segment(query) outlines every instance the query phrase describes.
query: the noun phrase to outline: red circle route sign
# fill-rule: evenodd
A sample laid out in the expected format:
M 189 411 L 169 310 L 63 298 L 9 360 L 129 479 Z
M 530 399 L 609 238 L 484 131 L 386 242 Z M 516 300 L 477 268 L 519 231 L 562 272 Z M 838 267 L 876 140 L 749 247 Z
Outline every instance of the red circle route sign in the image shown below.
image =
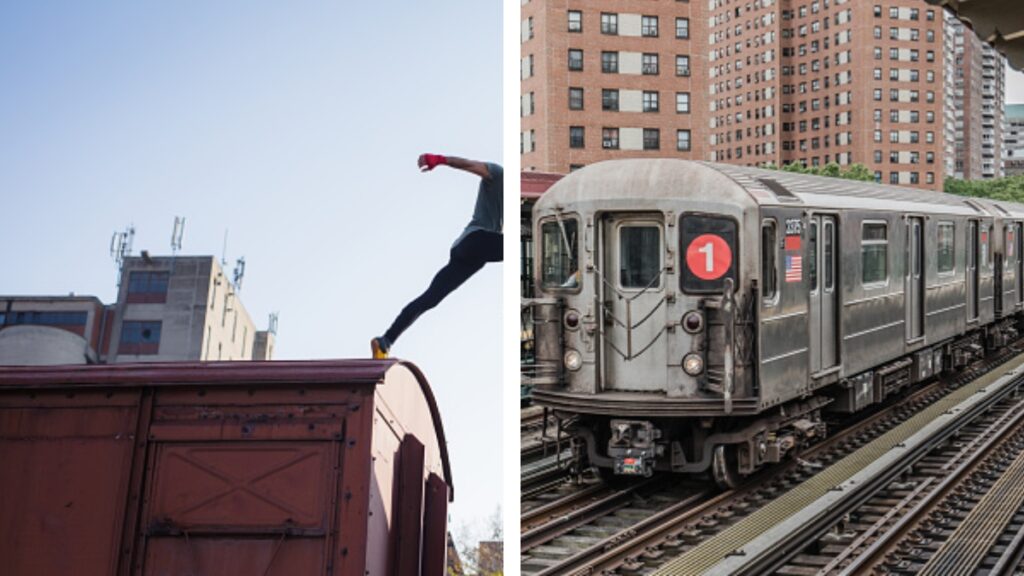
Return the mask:
M 693 240 L 686 249 L 686 260 L 688 268 L 694 275 L 703 280 L 714 280 L 723 276 L 728 270 L 731 264 L 732 258 L 731 250 L 727 242 L 720 236 L 713 234 L 702 234 Z

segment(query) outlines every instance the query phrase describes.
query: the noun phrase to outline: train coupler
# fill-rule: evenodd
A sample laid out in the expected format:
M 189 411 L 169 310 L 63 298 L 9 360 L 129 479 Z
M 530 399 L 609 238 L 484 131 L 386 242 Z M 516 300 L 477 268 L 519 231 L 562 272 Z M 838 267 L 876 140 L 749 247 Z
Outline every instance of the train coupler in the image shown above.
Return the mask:
M 618 420 L 610 420 L 611 434 L 608 445 L 608 455 L 614 462 L 614 473 L 622 475 L 635 475 L 648 477 L 653 474 L 657 458 L 664 448 L 656 442 L 661 438 L 661 431 L 648 421 Z

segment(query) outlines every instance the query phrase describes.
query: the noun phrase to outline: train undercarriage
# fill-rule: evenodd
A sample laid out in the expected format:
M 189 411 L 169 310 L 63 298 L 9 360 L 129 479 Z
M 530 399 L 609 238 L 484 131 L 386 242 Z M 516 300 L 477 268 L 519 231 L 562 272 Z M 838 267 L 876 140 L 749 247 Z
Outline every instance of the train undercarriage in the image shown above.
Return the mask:
M 817 389 L 814 393 L 755 413 L 728 416 L 648 417 L 632 412 L 626 417 L 595 413 L 587 414 L 566 410 L 564 404 L 556 402 L 550 411 L 563 430 L 577 439 L 578 468 L 595 467 L 603 475 L 630 476 L 650 476 L 659 471 L 709 477 L 722 488 L 736 487 L 744 478 L 767 466 L 798 456 L 802 450 L 826 437 L 829 432 L 829 421 L 860 412 L 943 374 L 957 371 L 1016 340 L 1020 327 L 1017 318 L 1007 318 L 952 340 L 926 347 L 874 369 Z

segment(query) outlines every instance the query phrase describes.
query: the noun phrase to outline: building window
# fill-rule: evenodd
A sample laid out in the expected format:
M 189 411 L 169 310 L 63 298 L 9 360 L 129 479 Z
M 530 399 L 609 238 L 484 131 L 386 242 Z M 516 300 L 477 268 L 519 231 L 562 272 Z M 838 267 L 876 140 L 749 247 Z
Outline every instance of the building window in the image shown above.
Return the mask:
M 873 37 L 876 39 L 881 39 L 882 37 L 882 30 L 881 26 L 874 26 L 873 31 Z
M 879 5 L 875 5 L 873 8 L 873 13 L 876 18 L 880 18 L 882 15 L 882 7 Z
M 583 50 L 579 49 L 569 49 L 568 54 L 568 67 L 570 71 L 583 71 Z
M 641 34 L 645 37 L 658 37 L 658 16 L 641 16 Z
M 882 69 L 880 68 L 874 68 L 873 71 L 873 76 L 874 80 L 882 80 Z
M 584 127 L 580 126 L 570 126 L 569 132 L 570 148 L 584 148 Z
M 910 172 L 910 183 L 913 184 L 918 184 L 919 182 L 919 173 L 917 172 Z
M 584 110 L 584 90 L 580 87 L 569 87 L 569 109 L 574 110 Z
M 653 129 L 645 128 L 643 131 L 643 150 L 656 150 L 660 149 L 660 133 L 659 129 Z
M 874 153 L 874 162 L 877 164 L 882 162 L 883 158 L 883 154 L 881 150 L 875 150 Z
M 582 13 L 579 11 L 570 10 L 568 13 L 568 31 L 577 33 L 582 32 Z
M 607 73 L 618 73 L 618 52 L 602 52 L 602 72 Z
M 619 91 L 616 89 L 602 89 L 602 110 L 609 111 L 619 111 Z
M 654 53 L 644 53 L 642 56 L 642 74 L 647 75 L 658 75 L 658 54 Z
M 689 59 L 688 55 L 676 55 L 676 76 L 687 77 L 690 75 Z
M 676 18 L 676 38 L 681 39 L 689 39 L 689 18 Z
M 642 108 L 643 112 L 658 112 L 659 108 L 659 93 L 656 91 L 644 91 L 642 95 Z
M 875 101 L 881 101 L 882 99 L 882 89 L 880 88 L 875 88 L 873 91 L 873 97 Z
M 149 355 L 158 354 L 161 334 L 162 321 L 123 321 L 122 328 L 117 354 L 142 355 Z
M 617 14 L 607 13 L 601 13 L 601 33 L 603 34 L 618 35 L 617 20 Z
M 677 113 L 690 113 L 690 93 L 686 92 L 676 92 L 676 109 Z
M 899 184 L 899 173 L 895 171 L 889 173 L 889 183 L 895 185 Z
M 862 284 L 869 284 L 884 283 L 887 279 L 887 224 L 883 222 L 863 222 L 861 251 L 862 259 Z
M 691 134 L 690 130 L 677 130 L 677 151 L 691 151 Z
M 880 47 L 874 47 L 873 50 L 873 55 L 874 59 L 879 60 L 883 59 L 882 58 L 882 48 Z
M 892 19 L 898 19 L 899 17 L 899 8 L 894 6 L 889 8 L 889 18 Z
M 910 10 L 909 17 L 910 20 L 915 21 L 919 20 L 919 9 L 915 8 L 911 8 Z
M 131 303 L 162 303 L 166 301 L 170 273 L 166 271 L 130 271 L 126 302 Z
M 602 148 L 607 149 L 619 149 L 619 132 L 618 128 L 609 128 L 607 127 L 602 129 Z

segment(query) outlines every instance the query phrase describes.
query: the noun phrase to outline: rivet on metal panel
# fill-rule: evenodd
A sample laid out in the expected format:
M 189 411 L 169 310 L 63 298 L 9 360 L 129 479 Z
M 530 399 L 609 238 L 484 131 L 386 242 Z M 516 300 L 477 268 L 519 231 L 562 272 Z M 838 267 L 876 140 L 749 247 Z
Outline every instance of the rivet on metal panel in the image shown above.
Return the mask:
M 254 396 L 255 394 L 255 390 L 253 389 L 249 389 L 247 392 L 248 395 L 250 396 Z
M 241 430 L 242 434 L 251 434 L 253 431 L 253 426 L 252 426 L 248 424 L 242 426 Z
M 300 396 L 304 396 L 306 394 L 306 390 L 304 389 L 299 389 L 298 392 Z
M 308 429 L 311 431 L 315 430 L 315 425 L 314 423 L 310 423 L 308 426 Z
M 359 410 L 361 405 L 358 403 L 356 403 L 351 405 L 351 411 L 354 412 L 358 411 Z
M 349 447 L 354 447 L 356 444 L 356 440 L 354 439 L 349 439 L 348 444 Z
M 197 395 L 201 397 L 202 397 L 206 395 L 206 391 L 203 389 L 201 389 L 197 391 Z
M 341 550 L 341 556 L 343 556 L 343 557 L 348 555 L 348 549 L 347 547 L 343 547 Z
M 352 495 L 351 491 L 346 491 L 344 496 L 346 501 L 350 501 L 352 497 Z

